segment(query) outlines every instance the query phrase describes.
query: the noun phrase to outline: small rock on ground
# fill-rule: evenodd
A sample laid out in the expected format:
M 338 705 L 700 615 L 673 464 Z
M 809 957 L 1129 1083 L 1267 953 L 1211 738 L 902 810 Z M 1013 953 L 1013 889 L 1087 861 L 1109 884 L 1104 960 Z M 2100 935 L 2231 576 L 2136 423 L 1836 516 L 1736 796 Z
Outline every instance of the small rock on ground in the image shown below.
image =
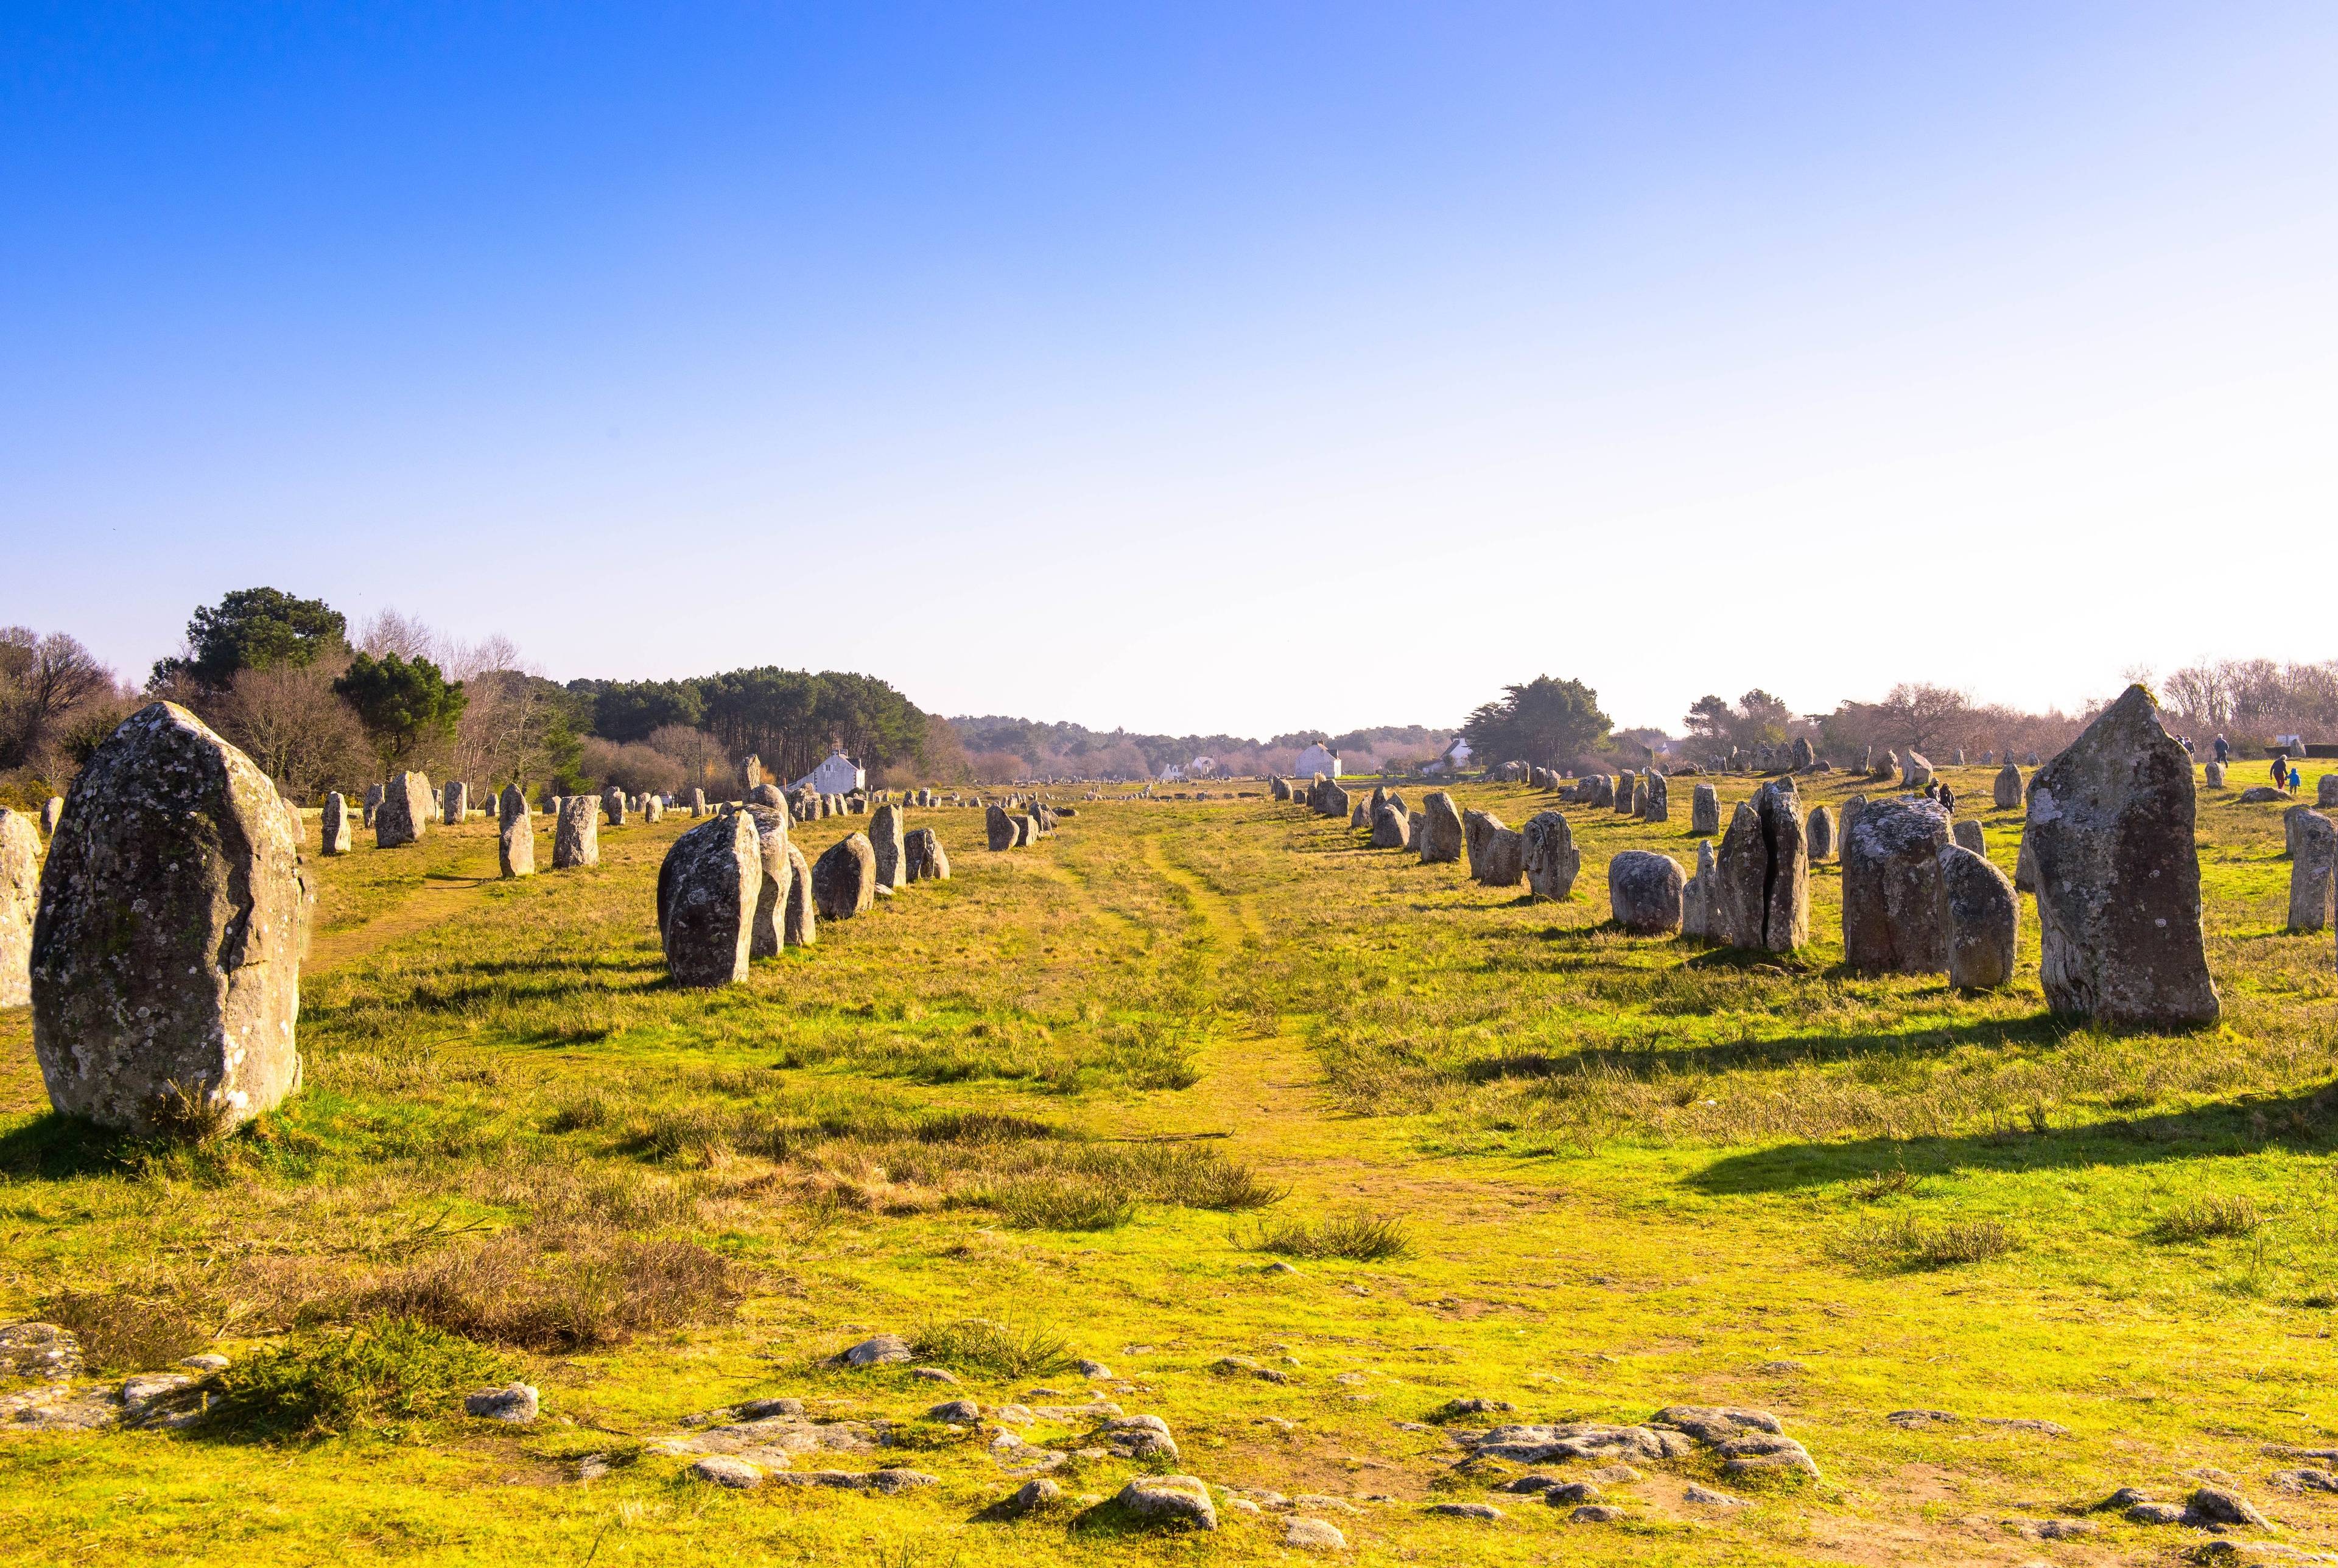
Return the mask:
M 1618 1521 L 1625 1517 L 1625 1510 L 1612 1504 L 1588 1504 L 1574 1509 L 1569 1517 L 1573 1523 L 1606 1523 Z
M 1748 1505 L 1744 1500 L 1725 1493 L 1692 1483 L 1685 1487 L 1683 1500 L 1685 1504 L 1712 1507 L 1741 1507 Z
M 1045 1476 L 1026 1483 L 1007 1499 L 1002 1505 L 1003 1511 L 1015 1515 L 1021 1515 L 1052 1507 L 1060 1503 L 1064 1495 L 1062 1488 L 1056 1481 Z
M 918 1367 L 910 1369 L 909 1377 L 940 1384 L 956 1385 L 961 1381 L 953 1374 L 944 1368 L 934 1367 Z
M 1218 1526 L 1217 1513 L 1204 1485 L 1196 1476 L 1172 1475 L 1136 1476 L 1128 1481 L 1116 1496 L 1120 1505 L 1132 1516 L 1154 1524 L 1215 1530 Z
M 1427 1512 L 1432 1514 L 1498 1522 L 1505 1516 L 1501 1510 L 1490 1504 L 1478 1503 L 1440 1503 L 1429 1505 Z
M 1076 1369 L 1085 1377 L 1094 1380 L 1111 1380 L 1114 1375 L 1105 1365 L 1094 1360 L 1081 1359 L 1076 1363 Z
M 466 1414 L 471 1416 L 515 1424 L 525 1424 L 535 1419 L 539 1412 L 539 1393 L 535 1387 L 520 1383 L 515 1383 L 502 1387 L 477 1390 L 467 1396 L 464 1403 Z
M 711 1455 L 696 1459 L 687 1472 L 693 1479 L 732 1489 L 752 1489 L 762 1485 L 764 1473 L 759 1465 L 727 1455 Z
M 1286 1520 L 1282 1544 L 1287 1547 L 1323 1551 L 1343 1551 L 1347 1544 L 1343 1533 L 1328 1522 L 1306 1517 L 1293 1516 Z
M 909 1362 L 912 1357 L 910 1348 L 899 1336 L 889 1333 L 878 1335 L 847 1348 L 839 1357 L 841 1364 L 853 1368 Z

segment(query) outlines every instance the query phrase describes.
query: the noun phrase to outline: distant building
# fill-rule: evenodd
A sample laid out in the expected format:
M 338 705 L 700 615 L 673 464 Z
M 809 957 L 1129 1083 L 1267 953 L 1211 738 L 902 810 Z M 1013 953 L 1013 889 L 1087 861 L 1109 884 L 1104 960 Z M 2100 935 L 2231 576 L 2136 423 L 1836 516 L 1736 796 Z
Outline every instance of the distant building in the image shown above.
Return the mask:
M 1186 777 L 1184 766 L 1171 762 L 1164 767 L 1156 781 L 1164 783 L 1181 781 Z
M 1467 740 L 1457 736 L 1441 755 L 1427 766 L 1426 772 L 1444 774 L 1458 774 L 1467 769 L 1474 754 Z
M 1331 778 L 1341 777 L 1343 767 L 1338 755 L 1323 744 L 1316 743 L 1311 745 L 1300 752 L 1294 763 L 1293 772 L 1302 779 L 1311 778 L 1319 773 Z
M 1212 757 L 1201 756 L 1194 759 L 1187 766 L 1189 775 L 1195 778 L 1206 778 L 1213 776 L 1217 770 L 1217 765 Z
M 789 787 L 791 791 L 808 789 L 823 795 L 849 794 L 865 788 L 865 772 L 840 750 L 836 750 L 812 770 Z

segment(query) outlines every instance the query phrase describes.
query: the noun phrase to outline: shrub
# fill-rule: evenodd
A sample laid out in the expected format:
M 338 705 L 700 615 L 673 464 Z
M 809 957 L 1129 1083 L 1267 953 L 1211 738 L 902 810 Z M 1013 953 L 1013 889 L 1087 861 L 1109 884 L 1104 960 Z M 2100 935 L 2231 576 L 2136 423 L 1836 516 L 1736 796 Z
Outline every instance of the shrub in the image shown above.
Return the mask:
M 1022 1229 L 1092 1231 L 1118 1229 L 1133 1220 L 1136 1208 L 1132 1197 L 1116 1186 L 1091 1181 L 1066 1181 L 1043 1178 L 1012 1182 L 991 1195 L 987 1200 L 1010 1224 Z
M 1413 1249 L 1402 1220 L 1360 1206 L 1331 1216 L 1314 1225 L 1300 1220 L 1262 1226 L 1253 1245 L 1255 1250 L 1309 1259 L 1341 1258 L 1361 1262 L 1409 1256 Z
M 413 1318 L 388 1318 L 373 1320 L 344 1334 L 309 1334 L 247 1357 L 221 1376 L 224 1392 L 217 1409 L 221 1419 L 260 1433 L 307 1436 L 339 1434 L 389 1421 L 452 1415 L 459 1396 L 474 1387 L 508 1380 L 511 1368 L 504 1355 Z
M 1852 1261 L 1911 1269 L 1930 1269 L 1983 1261 L 2019 1250 L 2022 1244 L 2017 1233 L 1996 1220 L 1926 1220 L 1911 1216 L 1902 1216 L 1860 1228 L 1852 1232 L 1842 1250 Z
M 2264 1221 L 2264 1213 L 2247 1198 L 2219 1196 L 2193 1200 L 2176 1208 L 2160 1220 L 2153 1231 L 2157 1240 L 2167 1242 L 2185 1242 L 2220 1237 L 2244 1236 L 2254 1232 Z
M 1066 1338 L 1050 1327 L 1008 1324 L 990 1319 L 968 1318 L 930 1324 L 917 1332 L 912 1345 L 919 1357 L 960 1370 L 988 1374 L 1002 1378 L 1016 1378 L 1056 1371 L 1071 1366 L 1073 1359 Z
M 85 1367 L 93 1372 L 131 1373 L 172 1367 L 183 1357 L 203 1350 L 215 1336 L 210 1323 L 224 1316 L 216 1304 L 176 1296 L 148 1296 L 124 1291 L 107 1292 L 66 1290 L 44 1300 L 40 1314 L 46 1320 L 73 1332 L 80 1343 Z
M 731 1319 L 743 1293 L 729 1261 L 696 1243 L 679 1240 L 586 1240 L 564 1252 L 547 1252 L 536 1239 L 507 1237 L 442 1255 L 388 1275 L 362 1296 L 359 1308 L 374 1315 L 413 1320 L 479 1341 L 544 1352 L 569 1352 L 619 1345 L 640 1332 Z

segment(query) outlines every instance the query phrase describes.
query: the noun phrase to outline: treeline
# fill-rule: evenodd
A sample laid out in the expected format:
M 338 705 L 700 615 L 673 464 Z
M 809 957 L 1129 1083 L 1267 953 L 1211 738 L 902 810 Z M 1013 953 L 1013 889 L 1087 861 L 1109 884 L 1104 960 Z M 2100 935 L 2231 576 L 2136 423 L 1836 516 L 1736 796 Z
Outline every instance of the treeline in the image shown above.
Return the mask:
M 574 793 L 613 782 L 632 790 L 728 787 L 742 758 L 755 753 L 781 779 L 801 775 L 839 743 L 878 779 L 912 775 L 944 781 L 969 777 L 956 735 L 881 681 L 855 673 L 754 668 L 676 682 L 553 681 L 526 668 L 508 638 L 464 643 L 388 610 L 353 632 L 344 616 L 323 602 L 254 587 L 194 611 L 179 652 L 156 663 L 142 687 L 121 681 L 70 634 L 0 628 L 0 798 L 29 805 L 64 789 L 96 744 L 141 703 L 162 697 L 190 708 L 254 760 L 291 799 L 313 800 L 329 789 L 354 790 L 407 767 L 490 789 L 513 781 Z
M 958 716 L 947 720 L 966 750 L 973 775 L 978 781 L 1002 783 L 1030 777 L 1153 779 L 1172 764 L 1188 768 L 1197 758 L 1210 758 L 1222 774 L 1289 773 L 1299 751 L 1320 742 L 1338 752 L 1350 771 L 1370 771 L 1385 759 L 1425 760 L 1440 754 L 1456 732 L 1420 726 L 1385 726 L 1333 735 L 1321 730 L 1278 735 L 1264 740 L 1223 734 L 1174 736 L 1115 730 L 1096 731 L 1071 722 L 1050 723 L 1002 716 Z

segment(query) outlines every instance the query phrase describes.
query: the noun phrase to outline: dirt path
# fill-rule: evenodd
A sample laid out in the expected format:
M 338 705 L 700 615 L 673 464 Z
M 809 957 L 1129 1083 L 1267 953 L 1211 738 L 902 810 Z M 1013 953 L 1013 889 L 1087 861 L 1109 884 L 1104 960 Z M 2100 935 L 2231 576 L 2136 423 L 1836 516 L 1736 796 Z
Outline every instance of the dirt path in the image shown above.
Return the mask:
M 432 877 L 395 904 L 361 924 L 315 937 L 303 965 L 303 974 L 324 974 L 369 955 L 393 942 L 454 917 L 476 902 L 478 891 L 493 878 Z

